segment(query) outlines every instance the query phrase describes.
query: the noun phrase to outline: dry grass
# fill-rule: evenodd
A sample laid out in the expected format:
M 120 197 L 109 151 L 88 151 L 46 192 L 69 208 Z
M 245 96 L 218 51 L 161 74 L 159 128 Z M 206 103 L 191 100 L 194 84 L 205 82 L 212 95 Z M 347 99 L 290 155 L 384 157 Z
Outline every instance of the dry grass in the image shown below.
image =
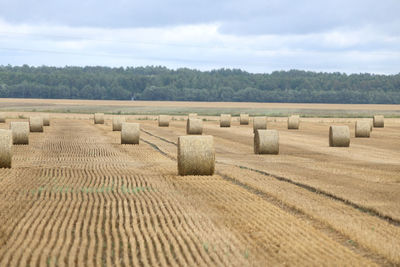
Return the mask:
M 43 119 L 43 126 L 50 126 L 50 115 L 48 114 L 43 114 L 41 115 Z
M 274 130 L 257 130 L 254 135 L 254 153 L 257 154 L 279 154 L 279 135 L 278 131 Z
M 123 124 L 122 122 L 121 135 L 121 144 L 139 144 L 140 136 L 140 124 L 138 123 L 130 123 L 124 122 Z
M 229 114 L 221 114 L 220 117 L 220 127 L 230 127 L 231 125 L 231 115 Z
M 159 127 L 168 127 L 169 125 L 170 120 L 170 116 L 168 115 L 159 115 L 158 118 L 158 123 Z
M 6 121 L 6 113 L 2 112 L 0 112 L 0 123 L 5 123 Z
M 350 131 L 348 126 L 330 126 L 329 131 L 329 146 L 334 147 L 349 147 L 350 143 Z
M 266 130 L 267 128 L 267 118 L 265 117 L 254 117 L 253 120 L 253 133 L 256 133 L 257 130 Z
M 112 130 L 115 131 L 121 131 L 122 125 L 122 123 L 126 122 L 126 118 L 123 116 L 114 116 L 112 120 Z
M 370 137 L 371 125 L 370 121 L 364 120 L 357 120 L 355 124 L 355 137 L 363 137 L 368 138 Z
M 357 119 L 329 118 L 302 118 L 302 126 L 300 131 L 288 131 L 286 118 L 277 118 L 275 123 L 271 117 L 269 124 L 270 128 L 279 129 L 280 141 L 280 156 L 264 157 L 253 155 L 253 142 L 250 138 L 252 128 L 232 125 L 233 131 L 227 136 L 225 131 L 220 129 L 218 122 L 210 122 L 204 125 L 204 132 L 214 136 L 218 161 L 225 164 L 217 164 L 218 171 L 225 166 L 226 173 L 242 182 L 276 197 L 279 203 L 282 199 L 291 206 L 298 208 L 337 231 L 346 235 L 337 238 L 347 244 L 358 244 L 379 255 L 391 262 L 400 263 L 400 245 L 397 240 L 400 236 L 400 228 L 370 214 L 314 192 L 310 192 L 301 187 L 240 168 L 233 169 L 231 163 L 271 173 L 318 189 L 361 206 L 375 210 L 382 214 L 400 220 L 400 196 L 396 193 L 399 189 L 399 180 L 400 153 L 397 149 L 400 119 L 386 119 L 385 129 L 376 129 L 370 139 L 352 139 L 352 146 L 346 149 L 332 149 L 327 146 L 326 133 L 331 123 L 339 123 L 349 126 L 354 137 L 354 125 Z M 181 134 L 183 124 L 177 123 L 166 132 L 152 127 L 150 123 L 145 123 L 144 128 L 171 141 L 175 140 L 177 135 Z M 160 141 L 157 145 L 174 153 L 175 147 Z M 332 233 L 329 227 L 325 232 Z
M 32 116 L 29 118 L 30 132 L 43 132 L 43 117 L 41 116 Z
M 295 130 L 299 129 L 300 119 L 299 115 L 292 115 L 288 117 L 288 129 L 297 129 Z
M 240 125 L 248 125 L 249 123 L 249 114 L 241 113 L 240 116 Z
M 10 130 L 0 129 L 0 168 L 11 168 L 12 158 L 12 148 L 11 150 L 12 144 L 12 134 Z
M 203 131 L 203 122 L 201 119 L 193 118 L 189 118 L 187 119 L 186 128 L 186 134 L 191 135 L 201 135 Z
M 267 109 L 265 108 L 284 109 L 303 109 L 326 110 L 326 109 L 333 110 L 377 110 L 400 111 L 400 105 L 374 104 L 319 104 L 297 103 L 265 103 L 243 102 L 197 102 L 193 101 L 189 102 L 181 101 L 123 101 L 101 100 L 51 99 L 36 99 L 4 98 L 0 99 L 0 103 L 5 104 L 21 104 L 44 105 L 49 104 L 47 105 L 92 106 L 132 106 L 137 107 L 146 106 L 154 108 L 159 107 L 180 107 L 203 108 L 223 107 L 224 108 L 249 108 L 251 109 L 256 108 Z
M 94 124 L 104 124 L 104 113 L 95 113 L 94 116 Z
M 340 119 L 302 118 L 301 131 L 288 131 L 287 118 L 269 118 L 267 128 L 279 130 L 279 156 L 262 156 L 253 154 L 252 126 L 240 126 L 239 121 L 233 121 L 228 135 L 220 128 L 218 117 L 207 118 L 203 126 L 204 134 L 213 135 L 215 149 L 218 160 L 215 167 L 218 173 L 212 176 L 178 176 L 175 162 L 177 137 L 185 134 L 185 121 L 176 120 L 167 128 L 158 127 L 155 115 L 146 120 L 139 116 L 129 116 L 130 121 L 140 119 L 141 127 L 152 135 L 141 132 L 141 146 L 119 146 L 120 133 L 110 131 L 111 116 L 106 115 L 106 125 L 94 125 L 87 114 L 55 114 L 52 118 L 52 128 L 46 128 L 46 133 L 30 135 L 30 146 L 14 146 L 13 169 L 0 169 L 0 266 L 47 264 L 49 258 L 57 256 L 57 261 L 70 266 L 77 262 L 87 265 L 177 265 L 260 266 L 267 262 L 272 265 L 337 265 L 367 266 L 372 264 L 387 265 L 400 265 L 400 228 L 376 216 L 347 204 L 354 203 L 400 221 L 399 170 L 400 163 L 399 140 L 400 120 L 386 119 L 384 129 L 376 128 L 369 138 L 353 138 L 351 147 L 344 149 L 328 148 L 325 134 L 332 123 L 349 126 L 353 137 L 355 119 Z M 297 184 L 310 186 L 345 200 L 339 201 L 320 193 L 305 189 Z M 67 192 L 57 191 L 60 186 L 74 189 Z M 293 183 L 278 180 L 275 176 L 291 179 Z M 265 175 L 245 168 L 251 168 L 274 175 Z M 138 187 L 152 189 L 144 191 L 130 190 Z M 90 189 L 83 192 L 80 188 Z
M 13 144 L 21 144 L 25 145 L 29 144 L 29 137 L 30 127 L 28 122 L 11 122 L 10 124 L 10 128 L 12 132 L 12 136 Z
M 379 128 L 383 128 L 384 126 L 384 116 L 382 115 L 375 115 L 373 118 L 373 127 Z
M 178 164 L 178 171 L 179 175 L 213 175 L 215 167 L 215 156 L 214 145 L 212 136 L 180 136 L 178 139 L 178 150 L 177 154 Z

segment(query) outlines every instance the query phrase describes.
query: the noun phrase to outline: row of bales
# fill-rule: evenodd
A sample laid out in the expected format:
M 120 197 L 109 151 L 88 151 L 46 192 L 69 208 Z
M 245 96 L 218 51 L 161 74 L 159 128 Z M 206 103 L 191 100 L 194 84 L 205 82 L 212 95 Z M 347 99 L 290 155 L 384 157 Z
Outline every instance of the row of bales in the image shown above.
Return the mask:
M 190 113 L 186 122 L 186 136 L 178 136 L 178 173 L 181 175 L 213 175 L 215 167 L 215 154 L 213 140 L 212 136 L 203 136 L 203 120 L 197 117 L 197 113 Z M 0 130 L 0 167 L 11 167 L 11 161 L 12 155 L 11 148 L 12 144 L 29 145 L 29 132 L 43 132 L 43 128 L 50 125 L 50 119 L 48 113 L 40 116 L 31 116 L 28 122 L 15 121 L 10 123 L 10 130 Z M 255 154 L 279 154 L 279 134 L 277 130 L 273 130 L 267 129 L 267 117 L 262 116 L 258 117 L 253 117 L 254 151 Z M 112 131 L 121 131 L 121 144 L 139 144 L 140 136 L 140 123 L 126 122 L 125 117 L 119 116 L 114 116 L 112 122 Z M 329 127 L 329 145 L 332 147 L 348 147 L 350 144 L 350 131 L 348 126 L 335 126 Z M 355 124 L 355 137 L 369 137 L 373 127 L 384 127 L 384 117 L 381 115 L 375 115 L 372 121 L 362 120 L 357 120 Z M 288 117 L 287 122 L 288 129 L 298 130 L 300 127 L 300 119 L 299 115 L 293 115 Z M 225 128 L 231 126 L 232 119 L 230 114 L 221 114 L 220 119 L 220 127 Z M 158 115 L 158 127 L 169 127 L 170 116 L 166 115 Z M 104 113 L 94 113 L 94 124 L 104 124 Z M 240 125 L 247 125 L 251 122 L 249 114 L 240 114 Z M 5 122 L 5 114 L 0 112 L 0 123 Z
M 277 130 L 267 130 L 267 117 L 254 117 L 253 120 L 254 146 L 254 152 L 257 154 L 279 154 L 279 135 Z M 349 147 L 350 143 L 350 130 L 348 126 L 340 126 L 332 125 L 329 129 L 329 145 L 332 147 Z M 355 138 L 369 138 L 373 127 L 384 127 L 384 115 L 375 115 L 372 120 L 357 120 L 355 124 Z M 300 125 L 300 115 L 290 115 L 287 120 L 287 128 L 290 130 L 298 130 Z M 230 127 L 231 123 L 231 114 L 220 114 L 220 127 Z M 240 114 L 240 125 L 249 125 L 249 114 Z
M 329 147 L 350 147 L 350 130 L 348 126 L 340 125 L 336 125 L 334 126 L 330 126 L 329 131 Z M 355 138 L 369 138 L 373 128 L 384 128 L 384 115 L 375 115 L 372 120 L 357 120 L 355 123 Z
M 279 135 L 277 130 L 267 130 L 267 117 L 262 116 L 260 117 L 254 117 L 253 120 L 254 146 L 254 152 L 257 154 L 279 154 Z M 202 135 L 202 120 L 194 117 L 189 116 L 187 123 L 187 135 L 195 134 Z M 300 123 L 299 115 L 293 115 L 288 118 L 288 129 L 299 129 L 299 121 Z M 230 127 L 232 119 L 230 114 L 220 114 L 220 127 L 225 128 Z M 249 114 L 240 114 L 239 121 L 241 125 L 249 125 L 250 119 Z
M 11 168 L 12 162 L 12 145 L 29 145 L 29 134 L 32 132 L 43 132 L 44 126 L 50 126 L 50 118 L 49 114 L 43 114 L 39 116 L 31 116 L 28 121 L 10 121 L 10 129 L 0 129 L 0 168 Z M 6 123 L 6 113 L 0 113 L 0 123 Z
M 197 118 L 197 114 L 192 113 L 187 117 L 186 128 L 186 132 L 187 136 L 182 136 L 178 137 L 178 171 L 180 175 L 213 175 L 215 166 L 215 155 L 212 136 L 198 136 L 203 134 L 203 119 Z M 279 154 L 279 132 L 276 130 L 271 130 L 267 129 L 267 116 L 260 116 L 258 117 L 253 117 L 253 141 L 255 154 Z M 333 125 L 329 127 L 329 146 L 334 147 L 348 147 L 350 144 L 350 130 L 348 126 L 339 126 Z M 373 127 L 384 127 L 384 119 L 383 115 L 375 115 L 372 120 L 357 120 L 355 124 L 355 137 L 369 138 Z M 287 118 L 287 128 L 290 130 L 299 130 L 300 126 L 300 115 L 292 115 Z M 230 114 L 220 114 L 220 128 L 230 127 L 232 119 Z M 170 117 L 166 115 L 159 115 L 158 120 L 159 127 L 168 127 L 169 123 Z M 239 121 L 241 125 L 249 125 L 250 121 L 250 114 L 240 114 Z
M 215 154 L 213 140 L 213 136 L 202 136 L 203 125 L 203 121 L 196 116 L 198 115 L 193 113 L 188 115 L 186 131 L 188 135 L 178 137 L 178 171 L 179 175 L 211 175 L 214 173 L 215 165 Z M 139 144 L 140 136 L 140 124 L 138 123 L 127 122 L 124 116 L 116 116 L 112 118 L 112 131 L 121 131 L 121 144 Z M 166 115 L 158 115 L 158 123 L 159 127 L 169 127 L 170 116 Z M 94 113 L 94 124 L 104 124 L 104 113 Z
M 112 118 L 112 130 L 115 131 L 120 131 L 121 133 L 121 144 L 139 144 L 140 136 L 140 125 L 139 123 L 135 123 L 127 122 L 126 121 L 125 117 L 121 116 L 117 116 Z M 95 113 L 94 116 L 94 124 L 104 124 L 104 113 Z

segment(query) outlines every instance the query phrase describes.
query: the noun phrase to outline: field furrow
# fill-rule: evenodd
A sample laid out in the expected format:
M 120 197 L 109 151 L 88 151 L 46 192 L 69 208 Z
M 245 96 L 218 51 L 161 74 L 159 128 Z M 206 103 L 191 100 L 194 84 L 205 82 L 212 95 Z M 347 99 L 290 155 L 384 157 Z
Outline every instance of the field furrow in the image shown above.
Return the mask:
M 120 132 L 111 131 L 111 122 L 107 117 L 105 125 L 94 125 L 92 120 L 57 118 L 41 133 L 31 133 L 29 146 L 13 146 L 14 164 L 12 169 L 0 169 L 0 266 L 193 266 L 247 266 L 278 265 L 334 266 L 350 265 L 354 266 L 395 265 L 400 263 L 399 249 L 400 227 L 342 202 L 253 170 L 267 171 L 328 192 L 396 218 L 399 214 L 397 200 L 398 183 L 393 173 L 397 170 L 398 151 L 377 140 L 372 141 L 377 150 L 375 155 L 362 155 L 370 146 L 356 139 L 352 153 L 337 150 L 327 151 L 325 134 L 321 134 L 325 126 L 309 122 L 304 126 L 315 127 L 316 131 L 307 130 L 296 132 L 283 131 L 282 121 L 270 122 L 271 127 L 281 128 L 282 153 L 278 156 L 257 156 L 252 153 L 252 134 L 250 126 L 242 127 L 235 125 L 230 129 L 222 129 L 214 122 L 205 122 L 205 134 L 214 134 L 217 157 L 217 173 L 212 176 L 177 176 L 176 147 L 177 136 L 185 134 L 183 122 L 173 121 L 169 128 L 158 128 L 155 121 L 139 121 L 143 130 L 140 145 L 120 145 Z M 393 142 L 398 125 L 388 125 L 388 132 Z M 377 174 L 381 175 L 379 185 L 376 179 Z M 376 130 L 376 137 L 384 133 Z M 381 160 L 374 161 L 376 155 Z
M 327 232 L 334 232 L 337 240 L 342 240 L 353 247 L 356 245 L 361 249 L 360 253 L 370 255 L 371 257 L 383 262 L 396 264 L 400 262 L 400 256 L 398 252 L 399 227 L 388 222 L 383 218 L 371 216 L 371 214 L 358 209 L 320 194 L 316 194 L 295 185 L 286 183 L 268 175 L 264 175 L 259 173 L 232 166 L 246 166 L 248 162 L 243 155 L 240 162 L 234 155 L 241 153 L 240 144 L 232 144 L 237 139 L 233 136 L 218 137 L 232 142 L 227 146 L 228 142 L 222 143 L 221 147 L 228 148 L 234 152 L 230 153 L 218 153 L 218 139 L 215 140 L 217 151 L 217 161 L 221 161 L 217 168 L 221 174 L 226 175 L 235 183 L 238 182 L 251 189 L 256 192 L 260 192 L 266 194 L 274 199 L 273 201 L 279 203 L 285 203 L 296 210 L 300 210 L 303 215 L 311 216 L 311 220 L 316 220 L 328 226 Z M 144 129 L 144 137 L 154 143 L 165 152 L 174 157 L 176 150 L 175 143 L 179 134 L 184 134 L 184 129 L 178 127 L 160 128 L 153 126 L 155 123 L 149 122 Z M 251 166 L 254 168 L 263 170 L 265 165 L 260 162 L 267 162 L 268 169 L 271 164 L 266 161 L 269 160 L 275 161 L 273 157 L 277 156 L 255 156 L 261 158 L 263 157 L 267 159 L 261 159 L 259 164 Z M 393 202 L 393 208 L 398 211 L 398 205 Z M 249 147 L 248 154 L 252 153 L 252 147 Z M 363 249 L 367 249 L 367 251 L 362 252 Z M 391 199 L 387 201 L 390 203 Z M 362 169 L 357 172 L 363 171 Z

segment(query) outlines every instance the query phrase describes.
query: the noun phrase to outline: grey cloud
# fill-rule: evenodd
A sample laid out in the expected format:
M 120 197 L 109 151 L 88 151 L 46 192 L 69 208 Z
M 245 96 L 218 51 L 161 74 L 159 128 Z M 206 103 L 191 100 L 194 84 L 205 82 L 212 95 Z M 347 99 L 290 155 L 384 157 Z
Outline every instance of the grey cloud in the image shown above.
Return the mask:
M 361 28 L 367 25 L 372 25 L 376 27 L 380 27 L 383 31 L 396 29 L 400 31 L 400 21 L 398 20 L 400 9 L 400 1 L 383 1 L 378 3 L 370 0 L 360 1 L 346 1 L 342 0 L 332 1 L 292 1 L 286 0 L 270 6 L 269 8 L 256 10 L 234 20 L 228 20 L 222 24 L 221 33 L 234 34 L 254 35 L 261 34 L 303 34 L 316 33 L 330 31 L 340 28 L 354 29 Z M 255 4 L 254 8 L 258 8 Z
M 220 31 L 227 34 L 303 34 L 327 31 L 340 27 L 356 28 L 367 24 L 380 25 L 388 25 L 393 29 L 400 28 L 397 18 L 400 11 L 400 2 L 396 0 L 383 0 L 378 3 L 374 0 L 359 0 L 355 1 L 335 0 L 326 1 L 310 0 L 297 1 L 289 0 L 250 0 L 246 1 L 236 0 L 197 0 L 193 1 L 183 0 L 171 0 L 167 1 L 155 0 L 139 1 L 117 0 L 113 1 L 103 0 L 93 0 L 83 1 L 73 0 L 65 1 L 44 0 L 40 1 L 30 0 L 0 0 L 0 18 L 13 23 L 47 23 L 79 27 L 124 28 L 145 27 L 154 27 L 219 22 L 221 26 Z
M 165 65 L 172 68 L 185 67 L 208 69 L 224 67 L 239 68 L 254 72 L 265 72 L 282 69 L 300 69 L 330 71 L 396 73 L 399 71 L 400 53 L 400 0 L 384 0 L 380 2 L 369 0 L 347 1 L 343 0 L 329 1 L 306 0 L 302 1 L 279 0 L 229 0 L 216 1 L 206 0 L 188 1 L 184 0 L 163 1 L 159 0 L 137 1 L 122 0 L 100 1 L 0 0 L 0 64 L 95 65 L 123 66 L 142 65 Z M 184 30 L 174 26 L 186 26 Z
M 226 2 L 218 0 L 217 4 L 207 1 L 186 1 L 182 0 L 162 1 L 153 0 L 143 1 L 135 1 L 117 0 L 113 1 L 101 0 L 98 1 L 94 0 L 82 1 L 78 0 L 62 1 L 44 0 L 39 2 L 34 0 L 17 0 L 13 1 L 5 0 L 1 0 L 0 5 L 0 16 L 7 21 L 14 23 L 52 23 L 58 25 L 64 25 L 78 27 L 124 28 L 141 27 L 155 27 L 173 25 L 193 24 L 211 21 L 218 17 Z

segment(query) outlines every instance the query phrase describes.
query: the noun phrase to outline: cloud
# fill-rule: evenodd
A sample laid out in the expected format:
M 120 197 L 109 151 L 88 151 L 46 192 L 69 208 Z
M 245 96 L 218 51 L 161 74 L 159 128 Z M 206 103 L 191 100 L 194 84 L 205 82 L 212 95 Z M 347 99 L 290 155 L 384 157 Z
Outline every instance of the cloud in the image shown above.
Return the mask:
M 221 23 L 221 31 L 225 33 L 246 34 L 302 34 L 329 31 L 339 27 L 357 28 L 366 24 L 385 25 L 396 23 L 399 27 L 398 12 L 400 8 L 400 2 L 396 0 L 385 0 L 378 3 L 374 0 L 352 1 L 341 0 L 329 1 L 307 0 L 300 1 L 284 0 L 221 0 L 217 1 L 205 0 L 188 1 L 184 0 L 172 0 L 166 1 L 154 0 L 140 1 L 118 0 L 111 1 L 105 0 L 92 0 L 82 1 L 74 0 L 64 1 L 42 0 L 0 0 L 0 17 L 9 22 L 14 23 L 46 24 L 63 25 L 77 27 L 124 28 L 147 27 L 159 27 L 195 24 Z
M 98 65 L 121 66 L 162 65 L 173 68 L 188 67 L 204 70 L 223 67 L 240 68 L 253 72 L 268 72 L 276 70 L 301 69 L 320 71 L 398 73 L 400 64 L 400 20 L 396 12 L 400 9 L 400 2 L 388 0 L 380 3 L 373 1 L 321 1 L 311 0 L 301 1 L 277 0 L 263 1 L 249 0 L 245 2 L 236 0 L 208 1 L 185 1 L 181 0 L 165 1 L 122 1 L 48 1 L 18 0 L 10 1 L 0 0 L 0 64 L 63 65 Z

